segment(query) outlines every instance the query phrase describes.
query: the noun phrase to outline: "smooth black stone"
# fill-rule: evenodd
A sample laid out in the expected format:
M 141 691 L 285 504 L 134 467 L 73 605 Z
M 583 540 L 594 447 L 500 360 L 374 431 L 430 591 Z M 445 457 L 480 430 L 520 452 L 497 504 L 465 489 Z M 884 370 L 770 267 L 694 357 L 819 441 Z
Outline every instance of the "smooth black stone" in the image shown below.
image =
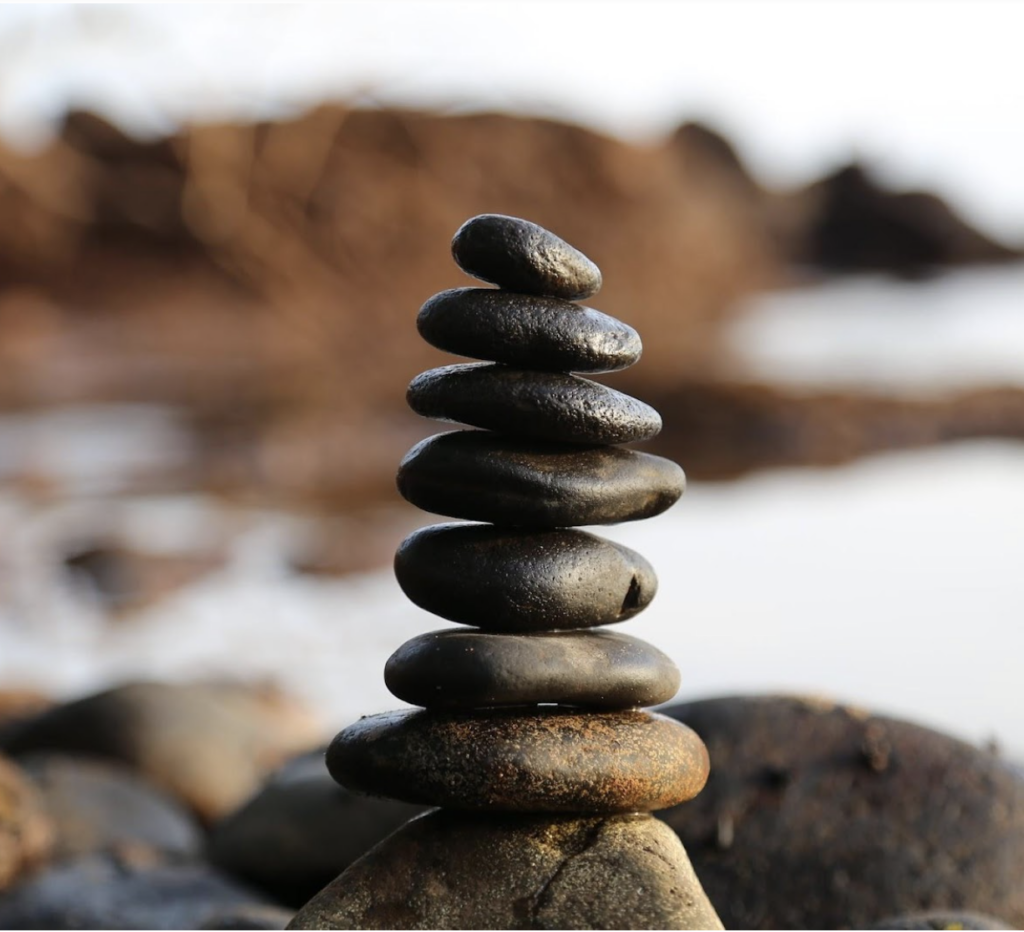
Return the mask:
M 431 345 L 454 354 L 537 370 L 596 372 L 615 371 L 632 365 L 640 358 L 642 347 L 640 337 L 633 328 L 599 311 L 552 297 L 533 296 L 490 289 L 459 288 L 444 291 L 432 296 L 422 307 L 416 320 L 419 333 Z
M 503 633 L 585 628 L 624 621 L 648 607 L 657 590 L 657 578 L 651 565 L 635 551 L 587 532 L 567 529 L 520 529 L 481 524 L 438 524 L 419 529 L 404 540 L 395 556 L 395 576 L 406 595 L 419 607 L 449 620 Z
M 661 430 L 661 418 L 655 410 L 637 399 L 595 382 L 568 374 L 515 369 L 493 363 L 471 363 L 443 367 L 424 372 L 411 382 L 406 396 L 410 407 L 420 415 L 537 439 L 594 444 L 616 444 L 640 441 L 654 437 Z
M 585 298 L 596 293 L 601 288 L 602 280 L 600 270 L 588 257 L 545 228 L 525 220 L 498 214 L 483 214 L 466 221 L 456 233 L 452 243 L 452 255 L 459 266 L 470 275 L 509 290 L 533 294 L 554 296 L 572 300 Z
M 627 635 L 598 631 L 564 631 L 529 634 L 499 634 L 460 630 L 442 630 L 421 635 L 404 643 L 386 662 L 384 677 L 389 690 L 399 699 L 425 708 L 446 710 L 556 703 L 562 705 L 612 710 L 654 705 L 671 700 L 679 687 L 679 671 L 670 658 L 645 641 Z
M 682 496 L 686 479 L 678 464 L 663 458 L 613 447 L 589 447 L 518 440 L 487 431 L 458 431 L 434 436 L 418 443 L 401 462 L 397 480 L 399 492 L 411 503 L 430 512 L 460 518 L 514 526 L 562 527 L 607 524 L 647 518 L 665 511 Z

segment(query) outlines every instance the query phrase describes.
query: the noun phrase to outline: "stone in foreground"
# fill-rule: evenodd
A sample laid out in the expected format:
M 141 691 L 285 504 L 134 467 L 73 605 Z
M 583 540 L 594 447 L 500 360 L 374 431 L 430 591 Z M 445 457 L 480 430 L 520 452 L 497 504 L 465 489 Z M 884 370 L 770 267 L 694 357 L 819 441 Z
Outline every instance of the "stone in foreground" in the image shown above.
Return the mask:
M 407 394 L 409 406 L 421 416 L 537 439 L 589 444 L 620 444 L 647 440 L 657 435 L 662 425 L 660 415 L 652 408 L 639 400 L 598 383 L 569 374 L 515 369 L 500 364 L 471 363 L 442 367 L 422 373 L 411 382 Z
M 613 447 L 591 447 L 520 440 L 485 431 L 469 430 L 437 434 L 415 445 L 401 462 L 397 479 L 398 490 L 409 502 L 424 510 L 447 516 L 510 526 L 566 527 L 609 524 L 642 519 L 662 513 L 678 501 L 686 485 L 682 469 L 673 461 L 649 454 Z
M 569 817 L 474 815 L 437 811 L 412 821 L 364 856 L 301 909 L 288 928 L 294 929 L 722 929 L 718 916 L 704 894 L 679 841 L 667 827 L 649 816 Z
M 356 792 L 451 808 L 542 813 L 566 812 L 603 814 L 659 810 L 693 798 L 706 783 L 709 766 L 706 748 L 694 732 L 679 723 L 650 711 L 587 713 L 551 708 L 543 710 L 482 710 L 472 713 L 397 711 L 364 717 L 335 737 L 326 754 L 327 768 L 336 781 Z
M 461 288 L 439 292 L 422 306 L 417 319 L 417 326 L 422 337 L 433 346 L 454 354 L 530 369 L 561 371 L 602 372 L 618 370 L 631 366 L 641 357 L 642 343 L 636 331 L 624 323 L 599 311 L 555 298 L 516 294 L 488 289 Z
M 445 619 L 492 631 L 519 632 L 582 628 L 617 623 L 633 617 L 649 605 L 657 590 L 657 576 L 647 560 L 631 549 L 586 532 L 572 529 L 519 529 L 480 524 L 447 523 L 422 528 L 407 537 L 395 555 L 395 575 L 403 591 L 418 606 Z
M 508 290 L 559 297 L 571 300 L 586 298 L 596 293 L 602 285 L 601 271 L 589 258 L 553 233 L 538 225 L 522 219 L 498 214 L 483 214 L 466 221 L 455 234 L 452 244 L 452 255 L 458 265 L 470 275 Z
M 594 631 L 554 631 L 528 635 L 487 633 L 461 630 L 445 630 L 427 633 L 407 641 L 391 656 L 385 667 L 385 683 L 394 695 L 410 704 L 432 709 L 474 709 L 486 707 L 531 705 L 541 703 L 614 710 L 657 705 L 673 698 L 679 686 L 679 670 L 670 658 L 644 640 L 617 633 Z

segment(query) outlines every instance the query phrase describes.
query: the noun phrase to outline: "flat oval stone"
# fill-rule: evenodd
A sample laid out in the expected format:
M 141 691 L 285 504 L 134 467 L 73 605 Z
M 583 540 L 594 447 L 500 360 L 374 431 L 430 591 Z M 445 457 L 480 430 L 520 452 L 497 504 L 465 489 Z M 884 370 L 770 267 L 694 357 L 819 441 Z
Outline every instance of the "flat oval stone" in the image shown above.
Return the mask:
M 412 410 L 423 416 L 536 439 L 593 444 L 619 444 L 650 439 L 660 431 L 662 421 L 657 411 L 637 399 L 593 381 L 566 373 L 516 369 L 493 363 L 469 363 L 432 369 L 417 376 L 408 387 L 407 400 Z
M 647 608 L 657 591 L 657 578 L 651 565 L 638 552 L 584 531 L 565 529 L 520 529 L 481 524 L 448 523 L 421 528 L 405 539 L 395 555 L 395 575 L 405 594 L 421 608 L 449 620 L 498 632 L 522 632 L 593 627 L 624 621 Z
M 548 295 L 573 300 L 589 297 L 601 289 L 602 277 L 599 268 L 585 255 L 545 228 L 526 220 L 498 214 L 483 214 L 466 221 L 455 234 L 452 243 L 452 255 L 459 266 L 470 275 L 508 290 L 540 295 Z
M 388 689 L 400 700 L 432 709 L 459 709 L 547 703 L 608 709 L 625 709 L 670 701 L 679 687 L 679 671 L 671 659 L 646 641 L 618 633 L 595 631 L 561 631 L 528 635 L 485 633 L 452 629 L 423 634 L 404 643 L 386 662 L 384 677 Z
M 682 469 L 672 461 L 648 454 L 612 447 L 589 447 L 521 440 L 486 431 L 457 431 L 429 437 L 412 448 L 399 466 L 397 488 L 408 501 L 424 510 L 448 516 L 506 525 L 560 527 L 608 524 L 647 518 L 665 511 L 682 496 L 686 482 Z
M 709 767 L 707 752 L 697 734 L 671 719 L 646 711 L 581 713 L 553 708 L 527 714 L 521 709 L 470 712 L 396 711 L 365 717 L 336 736 L 325 755 L 329 772 L 340 784 L 356 792 L 451 808 L 533 812 L 577 812 L 606 813 L 659 810 L 694 797 L 706 783 Z
M 422 306 L 417 319 L 418 332 L 431 345 L 454 354 L 537 370 L 600 372 L 619 370 L 632 365 L 640 358 L 642 347 L 640 337 L 632 327 L 602 312 L 557 298 L 527 295 L 491 289 L 459 288 L 439 292 Z

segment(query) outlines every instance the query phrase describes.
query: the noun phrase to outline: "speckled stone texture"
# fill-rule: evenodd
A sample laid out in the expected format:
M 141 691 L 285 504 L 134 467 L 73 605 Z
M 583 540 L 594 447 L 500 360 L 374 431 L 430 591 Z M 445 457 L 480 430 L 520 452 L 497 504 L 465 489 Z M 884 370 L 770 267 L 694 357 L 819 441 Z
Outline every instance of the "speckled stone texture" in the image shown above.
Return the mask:
M 649 605 L 657 590 L 657 578 L 651 565 L 637 552 L 589 533 L 570 529 L 519 529 L 480 524 L 447 523 L 421 528 L 405 539 L 395 555 L 395 575 L 403 591 L 418 606 L 440 617 L 490 631 L 519 632 L 578 628 L 612 624 L 633 617 Z
M 524 295 L 490 289 L 458 288 L 440 292 L 425 302 L 418 315 L 417 326 L 422 337 L 433 346 L 454 354 L 529 369 L 558 371 L 603 372 L 627 368 L 639 360 L 642 350 L 641 338 L 632 327 L 595 309 L 551 297 Z
M 687 800 L 699 793 L 707 779 L 709 763 L 705 746 L 691 730 L 654 712 L 628 711 L 584 714 L 552 707 L 543 711 L 504 710 L 451 713 L 423 711 L 397 711 L 364 717 L 337 735 L 327 750 L 327 768 L 337 781 L 352 791 L 450 808 L 530 812 L 611 813 L 658 810 Z
M 464 222 L 452 240 L 452 255 L 458 265 L 470 275 L 512 291 L 555 296 L 572 300 L 586 298 L 596 293 L 602 285 L 602 276 L 597 266 L 581 252 L 547 229 L 523 219 L 497 214 L 483 214 Z
M 535 439 L 591 444 L 620 444 L 651 439 L 661 430 L 662 421 L 657 412 L 639 400 L 593 381 L 569 374 L 523 370 L 492 363 L 471 363 L 444 367 L 423 372 L 411 382 L 407 394 L 408 403 L 414 411 L 423 416 Z
M 714 767 L 706 788 L 691 804 L 658 814 L 678 831 L 705 889 L 727 927 L 762 929 L 867 928 L 889 917 L 918 912 L 972 911 L 992 916 L 1020 929 L 1024 919 L 1024 779 L 995 754 L 916 725 L 823 700 L 768 696 L 713 699 L 671 707 L 666 712 L 694 728 L 707 744 Z
M 610 817 L 472 816 L 439 810 L 411 822 L 364 856 L 298 912 L 289 929 L 722 929 L 718 917 L 702 891 L 678 839 L 661 823 L 645 814 Z
M 623 634 L 597 631 L 567 632 L 561 631 L 524 635 L 498 634 L 459 630 L 446 630 L 424 634 L 407 641 L 391 656 L 385 667 L 385 683 L 395 696 L 411 704 L 433 709 L 460 709 L 552 703 L 598 709 L 623 709 L 661 704 L 673 698 L 679 686 L 679 671 L 670 658 L 643 640 Z
M 669 459 L 615 447 L 589 447 L 521 440 L 485 431 L 456 431 L 432 436 L 413 447 L 400 464 L 397 482 L 399 492 L 411 503 L 427 511 L 456 518 L 515 526 L 567 527 L 616 523 L 647 518 L 664 512 L 682 496 L 686 480 L 680 467 Z

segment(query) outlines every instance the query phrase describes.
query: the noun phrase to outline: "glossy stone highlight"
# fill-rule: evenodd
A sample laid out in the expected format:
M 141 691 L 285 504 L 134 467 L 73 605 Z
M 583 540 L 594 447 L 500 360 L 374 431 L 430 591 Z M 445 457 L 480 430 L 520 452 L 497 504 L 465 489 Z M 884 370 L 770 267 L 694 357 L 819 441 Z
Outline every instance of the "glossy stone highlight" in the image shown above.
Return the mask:
M 398 491 L 411 503 L 427 511 L 458 518 L 515 526 L 565 527 L 606 524 L 643 519 L 664 512 L 682 496 L 686 481 L 680 466 L 664 458 L 613 447 L 594 447 L 526 441 L 483 431 L 458 431 L 434 436 L 416 445 L 404 458 L 398 472 Z
M 554 703 L 599 709 L 619 710 L 665 702 L 674 697 L 679 685 L 679 672 L 672 660 L 644 640 L 617 633 L 596 631 L 552 632 L 528 635 L 498 634 L 452 629 L 423 634 L 406 642 L 391 656 L 385 667 L 385 682 L 394 696 L 416 706 L 447 710 Z
M 483 214 L 466 221 L 456 233 L 452 243 L 452 255 L 458 265 L 470 275 L 508 290 L 540 295 L 554 296 L 571 300 L 586 298 L 596 293 L 601 287 L 602 277 L 599 269 L 588 257 L 545 228 L 525 220 L 498 214 Z
M 455 354 L 530 369 L 557 371 L 603 372 L 622 369 L 632 365 L 640 358 L 642 347 L 639 335 L 633 328 L 599 311 L 556 298 L 526 295 L 490 289 L 460 288 L 439 292 L 422 306 L 417 319 L 419 333 L 430 345 Z
M 482 524 L 447 523 L 418 529 L 401 544 L 395 556 L 395 576 L 406 595 L 418 606 L 445 619 L 497 632 L 519 632 L 582 628 L 622 622 L 647 608 L 657 591 L 657 576 L 648 561 L 631 549 L 583 531 L 566 529 L 519 529 Z
M 401 711 L 364 717 L 335 737 L 325 755 L 329 772 L 340 783 L 352 791 L 451 808 L 530 812 L 571 812 L 608 813 L 658 810 L 693 798 L 707 781 L 709 763 L 705 747 L 696 733 L 669 718 L 642 710 L 583 714 L 554 708 L 539 712 L 497 710 L 468 713 Z
M 653 408 L 630 396 L 593 381 L 569 374 L 516 369 L 499 364 L 471 363 L 438 368 L 422 373 L 411 382 L 406 399 L 413 410 L 426 417 L 455 422 L 529 438 L 589 444 L 618 444 L 648 440 L 661 430 L 661 418 Z

